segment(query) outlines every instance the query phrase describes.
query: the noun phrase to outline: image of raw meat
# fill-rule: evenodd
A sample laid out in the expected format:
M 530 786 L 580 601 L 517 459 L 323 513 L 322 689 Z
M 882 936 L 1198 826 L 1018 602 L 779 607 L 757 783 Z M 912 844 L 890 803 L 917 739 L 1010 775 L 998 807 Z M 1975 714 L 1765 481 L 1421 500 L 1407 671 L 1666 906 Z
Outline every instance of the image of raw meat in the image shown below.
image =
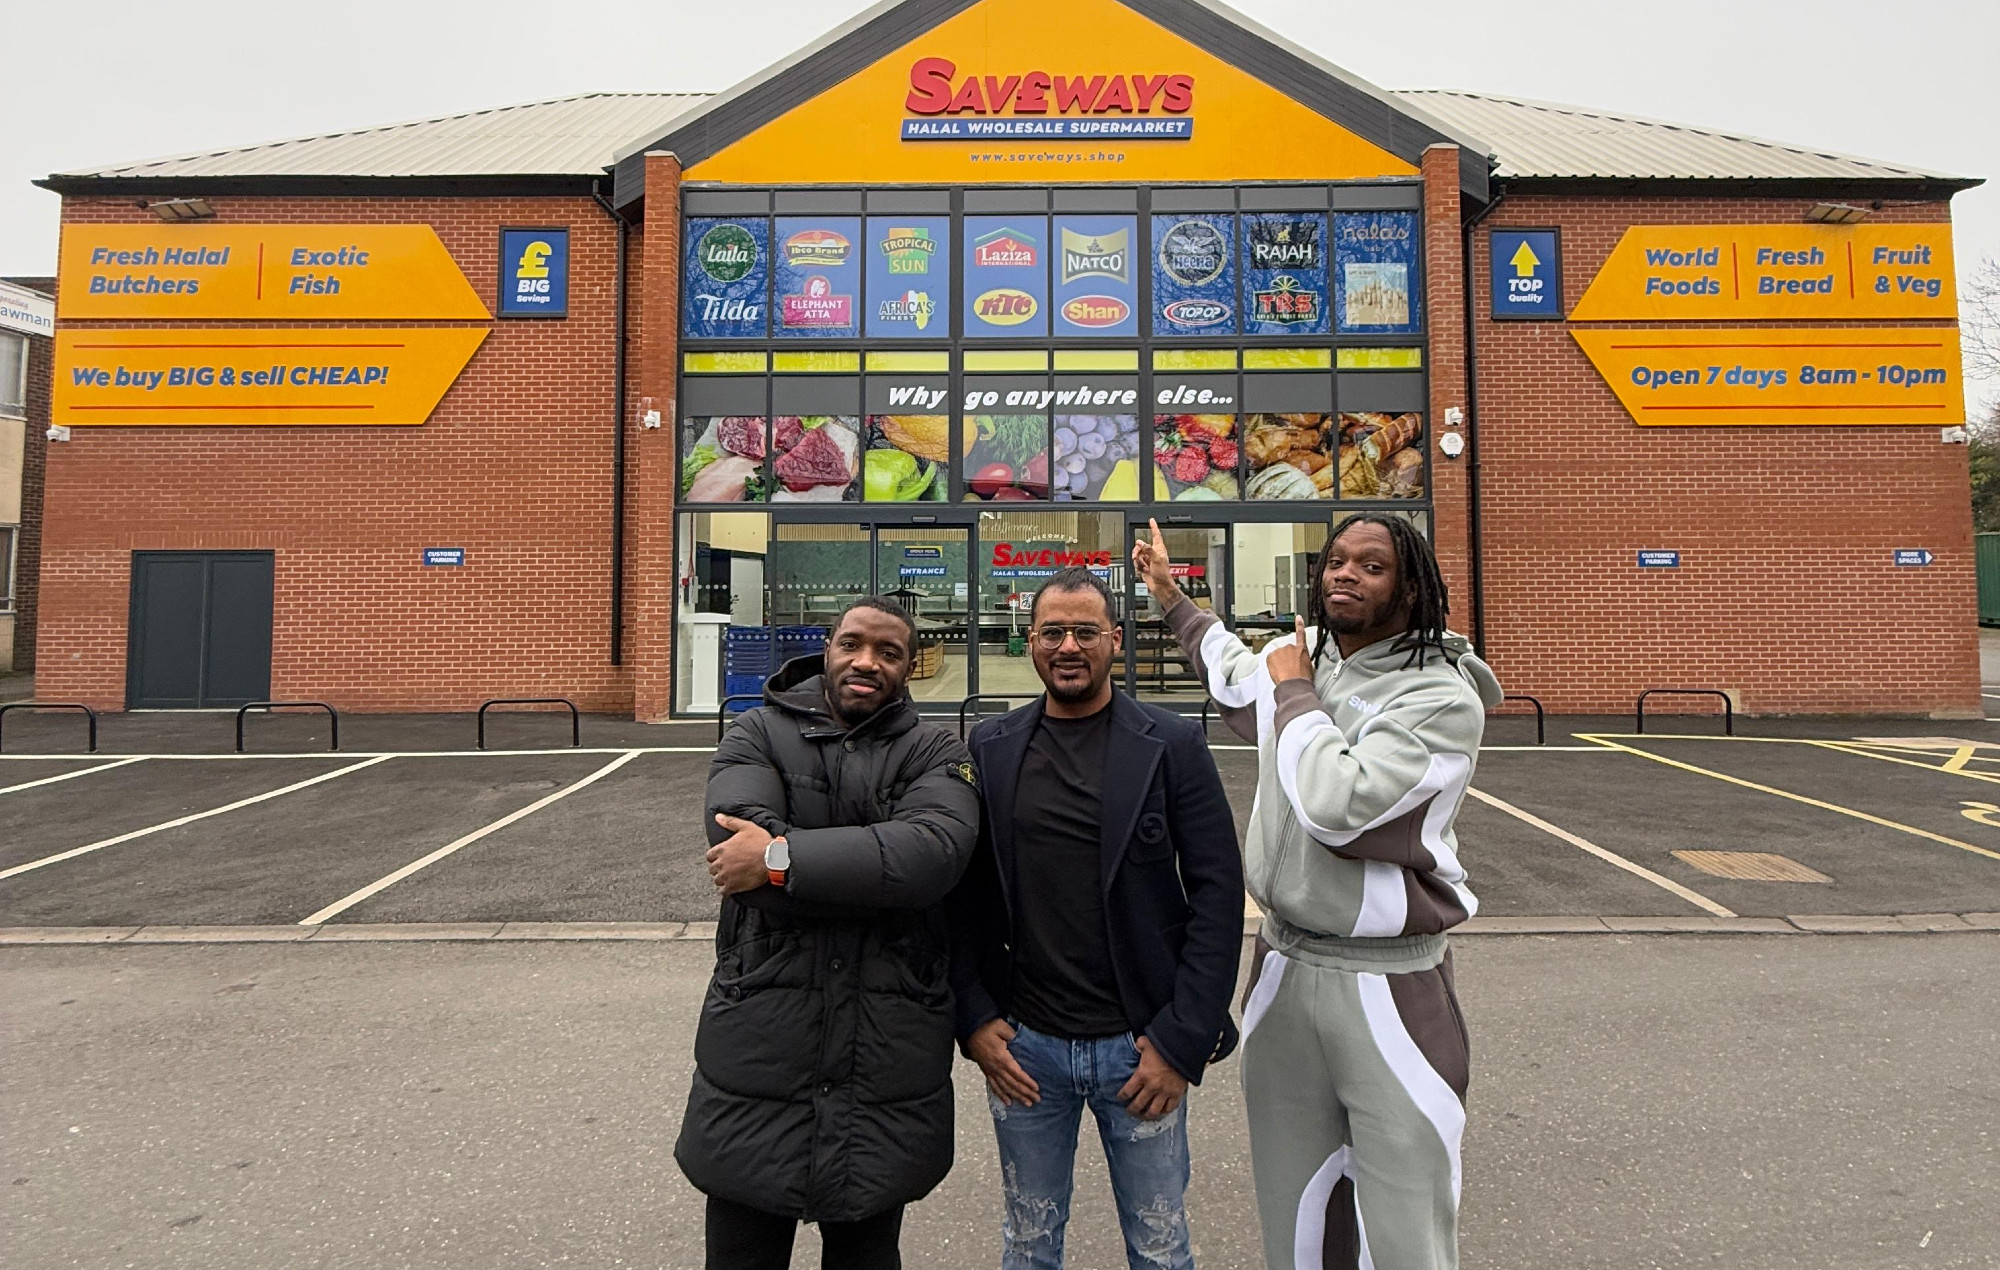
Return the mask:
M 1227 414 L 1156 415 L 1155 417 L 1154 456 L 1156 471 L 1156 496 L 1179 501 L 1212 501 L 1240 497 L 1239 465 L 1240 457 L 1236 416 Z
M 681 499 L 691 502 L 764 502 L 766 423 L 762 417 L 734 416 L 703 416 L 682 420 Z
M 776 456 L 772 471 L 778 487 L 771 501 L 841 501 L 851 498 L 860 468 L 860 445 L 857 420 L 847 416 L 809 416 L 799 418 L 800 433 L 795 442 Z

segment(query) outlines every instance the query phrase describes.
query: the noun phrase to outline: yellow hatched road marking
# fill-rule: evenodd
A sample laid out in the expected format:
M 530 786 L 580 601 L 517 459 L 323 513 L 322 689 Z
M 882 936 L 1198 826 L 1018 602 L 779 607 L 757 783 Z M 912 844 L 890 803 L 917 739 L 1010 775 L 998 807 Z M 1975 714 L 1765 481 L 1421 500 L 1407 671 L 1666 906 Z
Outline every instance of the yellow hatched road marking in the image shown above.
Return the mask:
M 1659 763 L 1839 814 L 1947 845 L 1995 860 L 2000 860 L 2000 852 L 1868 813 L 1755 782 L 1624 745 L 1606 735 L 1577 734 L 1578 738 L 1591 741 Z M 1838 748 L 1834 742 L 1808 742 L 1826 748 Z M 1908 760 L 1893 760 L 1881 756 L 1885 761 L 1908 762 Z M 1971 772 L 1958 775 L 1975 776 Z M 1912 766 L 1931 766 L 1913 763 Z

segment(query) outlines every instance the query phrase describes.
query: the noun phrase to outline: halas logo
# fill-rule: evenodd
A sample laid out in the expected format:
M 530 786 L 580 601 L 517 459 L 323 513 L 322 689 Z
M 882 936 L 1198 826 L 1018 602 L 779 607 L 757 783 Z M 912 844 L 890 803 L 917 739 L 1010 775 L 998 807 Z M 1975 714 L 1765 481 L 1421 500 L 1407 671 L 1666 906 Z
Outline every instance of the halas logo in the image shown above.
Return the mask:
M 845 236 L 831 230 L 813 229 L 792 234 L 786 241 L 784 247 L 787 263 L 793 266 L 827 266 L 840 265 L 846 261 L 852 245 Z
M 912 228 L 890 228 L 880 246 L 887 260 L 888 273 L 892 275 L 927 275 L 937 244 L 928 231 Z
M 1128 231 L 1123 229 L 1103 235 L 1085 235 L 1066 228 L 1062 230 L 1062 282 L 1068 284 L 1086 277 L 1097 276 L 1123 282 L 1129 281 Z
M 1220 276 L 1228 264 L 1227 242 L 1221 230 L 1212 221 L 1190 220 L 1174 224 L 1161 236 L 1158 247 L 1160 267 L 1174 281 L 1189 287 L 1206 285 Z
M 1040 262 L 1033 237 L 1015 230 L 1003 228 L 991 232 L 974 241 L 974 264 L 978 267 L 1034 267 Z
M 784 295 L 781 322 L 787 328 L 846 328 L 852 326 L 852 296 L 832 293 L 832 283 L 823 275 L 814 275 L 807 279 L 803 294 Z
M 890 323 L 912 322 L 919 331 L 926 329 L 934 309 L 934 304 L 928 292 L 909 290 L 899 296 L 882 300 L 879 305 L 876 317 L 879 322 Z
M 1120 298 L 1102 295 L 1086 295 L 1073 298 L 1064 303 L 1061 310 L 1063 318 L 1072 325 L 1092 329 L 1113 327 L 1125 321 L 1130 316 L 1130 307 Z
M 1321 297 L 1317 291 L 1304 289 L 1297 278 L 1281 274 L 1274 278 L 1270 289 L 1256 291 L 1253 295 L 1253 307 L 1249 318 L 1255 322 L 1294 325 L 1316 323 L 1321 315 Z
M 1231 315 L 1230 305 L 1218 301 L 1203 299 L 1184 299 L 1164 305 L 1161 312 L 1166 321 L 1177 327 L 1198 328 L 1217 325 L 1228 321 Z
M 1010 288 L 997 288 L 981 294 L 974 302 L 974 315 L 984 323 L 1001 326 L 1019 325 L 1032 319 L 1040 311 L 1035 297 L 1023 291 Z
M 990 115 L 1102 114 L 1112 112 L 1185 114 L 1193 109 L 1194 77 L 1188 74 L 1052 75 L 1039 69 L 1013 75 L 966 75 L 959 81 L 957 64 L 943 57 L 924 57 L 912 63 L 905 109 L 919 116 L 971 114 Z
M 717 282 L 728 283 L 739 281 L 747 275 L 756 264 L 758 253 L 757 242 L 743 225 L 723 224 L 712 228 L 704 234 L 697 247 L 697 260 L 704 273 Z
M 1253 221 L 1250 227 L 1250 262 L 1256 268 L 1316 268 L 1321 258 L 1321 226 L 1315 221 L 1301 219 L 1286 221 Z

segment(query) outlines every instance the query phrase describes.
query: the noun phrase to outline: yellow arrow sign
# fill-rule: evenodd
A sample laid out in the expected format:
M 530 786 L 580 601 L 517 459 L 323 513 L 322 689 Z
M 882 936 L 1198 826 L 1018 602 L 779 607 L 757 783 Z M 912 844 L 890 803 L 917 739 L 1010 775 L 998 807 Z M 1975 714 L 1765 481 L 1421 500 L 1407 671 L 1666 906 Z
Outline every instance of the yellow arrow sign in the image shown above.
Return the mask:
M 1524 238 L 1510 258 L 1510 262 L 1514 267 L 1518 277 L 1531 277 L 1535 269 L 1541 262 Z
M 68 426 L 361 425 L 414 425 L 423 424 L 487 335 L 486 328 L 228 329 L 148 330 L 74 328 L 57 330 L 53 421 Z

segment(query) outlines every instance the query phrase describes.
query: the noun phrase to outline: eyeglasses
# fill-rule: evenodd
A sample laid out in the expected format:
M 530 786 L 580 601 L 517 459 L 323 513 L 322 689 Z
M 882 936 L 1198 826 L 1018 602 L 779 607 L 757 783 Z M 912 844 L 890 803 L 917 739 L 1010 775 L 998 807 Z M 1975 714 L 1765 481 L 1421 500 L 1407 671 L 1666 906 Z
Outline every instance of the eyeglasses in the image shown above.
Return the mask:
M 1073 637 L 1079 649 L 1090 649 L 1096 646 L 1106 632 L 1097 626 L 1088 624 L 1064 625 L 1050 623 L 1039 627 L 1036 632 L 1037 642 L 1042 649 L 1053 651 L 1059 649 L 1067 637 Z

